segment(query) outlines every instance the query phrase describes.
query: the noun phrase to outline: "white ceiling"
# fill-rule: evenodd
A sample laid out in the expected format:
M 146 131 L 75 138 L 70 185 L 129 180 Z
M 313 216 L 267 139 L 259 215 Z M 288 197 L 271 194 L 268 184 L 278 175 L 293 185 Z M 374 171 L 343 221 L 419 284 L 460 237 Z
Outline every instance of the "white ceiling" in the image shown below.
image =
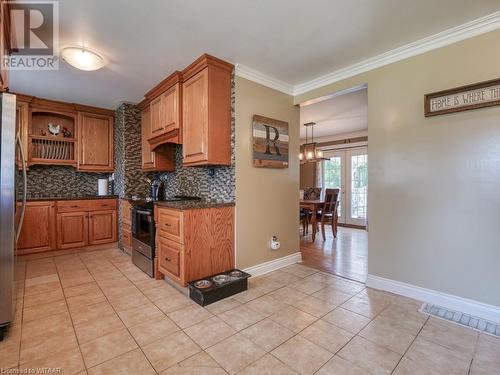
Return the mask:
M 306 129 L 303 125 L 309 122 L 315 122 L 314 131 L 314 139 L 365 130 L 368 128 L 368 104 L 367 89 L 362 89 L 357 91 L 338 96 L 312 104 L 300 107 L 300 138 L 305 141 L 306 133 Z M 309 129 L 309 137 L 311 137 L 311 132 Z
M 81 72 L 61 62 L 60 71 L 13 71 L 11 75 L 11 90 L 49 98 L 113 108 L 121 101 L 139 102 L 145 92 L 174 70 L 183 68 L 201 54 L 206 52 L 231 62 L 241 64 L 292 85 L 300 84 L 333 71 L 480 17 L 500 10 L 500 0 L 307 0 L 209 0 L 150 0 L 146 1 L 114 0 L 60 0 L 60 46 L 84 44 L 90 48 L 103 52 L 112 62 L 105 68 L 96 72 Z

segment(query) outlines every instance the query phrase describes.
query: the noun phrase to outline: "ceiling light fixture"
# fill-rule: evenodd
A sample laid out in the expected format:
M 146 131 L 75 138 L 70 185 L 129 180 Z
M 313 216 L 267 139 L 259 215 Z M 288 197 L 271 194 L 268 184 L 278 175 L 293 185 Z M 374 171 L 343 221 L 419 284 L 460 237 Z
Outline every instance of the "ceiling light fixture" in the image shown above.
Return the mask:
M 70 46 L 62 48 L 61 53 L 63 59 L 69 64 L 78 69 L 86 71 L 94 71 L 99 69 L 105 66 L 107 62 L 106 58 L 102 55 L 85 47 Z
M 301 164 L 312 163 L 318 162 L 324 160 L 329 160 L 323 157 L 323 152 L 317 148 L 317 144 L 314 140 L 314 127 L 317 123 L 311 122 L 309 123 L 305 123 L 304 125 L 306 128 L 306 143 L 301 146 L 300 149 L 299 159 Z M 311 128 L 311 142 L 308 142 L 308 129 Z

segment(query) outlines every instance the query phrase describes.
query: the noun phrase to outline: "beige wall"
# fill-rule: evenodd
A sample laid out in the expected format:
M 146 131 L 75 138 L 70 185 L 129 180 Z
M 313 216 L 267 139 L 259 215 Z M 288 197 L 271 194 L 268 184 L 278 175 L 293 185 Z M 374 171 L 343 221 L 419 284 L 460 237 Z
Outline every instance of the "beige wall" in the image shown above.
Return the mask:
M 500 77 L 500 31 L 495 31 L 378 69 L 294 98 L 296 103 L 364 83 L 368 83 L 369 178 L 369 270 L 370 274 L 500 306 L 500 106 L 430 118 L 423 116 L 423 96 L 427 93 Z
M 245 268 L 291 254 L 299 251 L 298 212 L 299 168 L 298 158 L 299 148 L 299 108 L 293 105 L 293 97 L 236 76 L 236 252 L 236 263 L 238 268 Z M 290 163 L 287 169 L 254 168 L 252 156 L 252 117 L 256 114 L 289 122 L 289 154 Z M 273 235 L 277 235 L 281 243 L 281 249 L 273 251 L 268 247 L 268 243 Z

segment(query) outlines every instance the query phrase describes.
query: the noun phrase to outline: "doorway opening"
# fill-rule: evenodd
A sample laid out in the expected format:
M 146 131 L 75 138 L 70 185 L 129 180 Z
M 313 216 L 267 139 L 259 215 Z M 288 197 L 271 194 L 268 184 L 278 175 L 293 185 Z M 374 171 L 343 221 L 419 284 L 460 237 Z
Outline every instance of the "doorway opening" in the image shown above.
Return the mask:
M 368 107 L 367 86 L 362 86 L 300 104 L 300 124 L 315 123 L 315 147 L 322 157 L 312 161 L 302 160 L 300 169 L 301 211 L 301 248 L 303 263 L 333 274 L 362 282 L 366 282 L 368 255 L 367 221 L 368 216 Z M 321 211 L 330 207 L 328 200 L 332 192 L 337 193 L 336 220 L 330 220 L 328 215 L 323 215 Z M 301 129 L 301 144 L 305 144 L 305 129 Z

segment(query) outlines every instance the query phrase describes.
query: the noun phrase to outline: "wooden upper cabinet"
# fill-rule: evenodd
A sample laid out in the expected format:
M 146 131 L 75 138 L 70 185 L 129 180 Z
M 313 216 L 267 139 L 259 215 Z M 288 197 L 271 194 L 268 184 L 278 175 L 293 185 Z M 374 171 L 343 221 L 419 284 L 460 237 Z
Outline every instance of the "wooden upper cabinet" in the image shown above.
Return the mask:
M 142 156 L 142 169 L 149 171 L 174 171 L 175 167 L 175 149 L 174 145 L 161 145 L 156 148 L 156 151 L 152 151 L 149 141 L 151 134 L 152 113 L 151 109 L 148 105 L 141 113 Z
M 78 112 L 78 170 L 90 171 L 113 172 L 114 168 L 113 150 L 114 146 L 113 133 L 114 125 L 112 116 L 85 112 Z
M 55 214 L 56 206 L 54 201 L 35 201 L 31 202 L 27 202 L 23 224 L 20 236 L 17 245 L 17 252 L 21 254 L 48 251 L 55 248 L 56 240 L 56 231 Z M 18 212 L 20 212 L 21 204 L 18 202 Z
M 182 86 L 183 96 L 182 106 L 183 110 L 182 124 L 183 136 L 183 163 L 187 166 L 216 165 L 231 165 L 231 77 L 234 66 L 209 55 L 203 55 L 183 71 L 184 82 Z

